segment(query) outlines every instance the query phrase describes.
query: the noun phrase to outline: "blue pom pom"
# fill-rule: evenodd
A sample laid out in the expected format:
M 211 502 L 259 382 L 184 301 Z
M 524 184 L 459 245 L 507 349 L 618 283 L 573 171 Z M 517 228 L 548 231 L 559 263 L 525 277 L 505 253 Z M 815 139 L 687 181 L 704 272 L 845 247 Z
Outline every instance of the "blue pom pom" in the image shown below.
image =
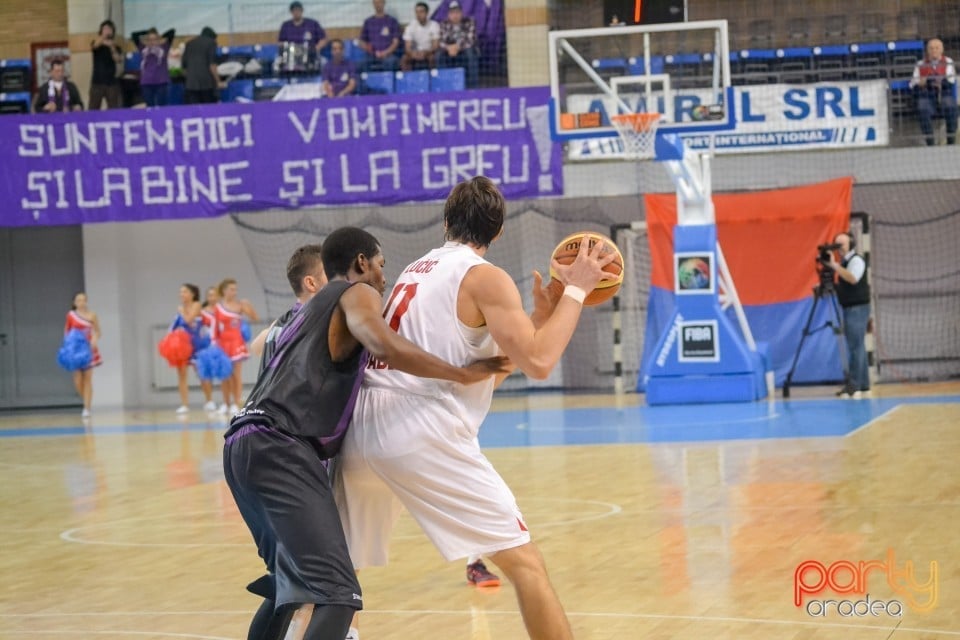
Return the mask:
M 222 380 L 230 376 L 233 370 L 233 364 L 231 360 L 219 346 L 215 344 L 211 345 L 195 354 L 195 362 L 198 375 L 202 380 Z
M 250 342 L 251 338 L 251 328 L 249 324 L 246 319 L 241 320 L 240 330 L 243 341 L 246 343 Z
M 57 359 L 61 367 L 68 371 L 73 371 L 82 370 L 88 367 L 93 358 L 92 350 L 88 340 L 82 331 L 78 329 L 72 329 L 65 336 L 61 347 L 58 352 Z

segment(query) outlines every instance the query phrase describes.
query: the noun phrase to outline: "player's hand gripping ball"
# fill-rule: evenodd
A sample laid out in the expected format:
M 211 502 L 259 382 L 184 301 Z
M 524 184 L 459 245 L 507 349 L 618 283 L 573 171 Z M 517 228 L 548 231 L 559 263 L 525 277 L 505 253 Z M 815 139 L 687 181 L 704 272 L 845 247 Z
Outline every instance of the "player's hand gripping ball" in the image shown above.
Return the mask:
M 588 231 L 580 231 L 565 238 L 557 245 L 551 257 L 563 265 L 568 265 L 574 262 L 579 252 L 581 242 L 585 235 L 588 237 L 588 248 L 592 249 L 597 241 L 602 241 L 604 246 L 601 251 L 600 258 L 612 253 L 616 256 L 613 261 L 604 267 L 604 271 L 613 274 L 617 278 L 606 280 L 601 280 L 593 291 L 589 292 L 583 304 L 587 306 L 596 305 L 606 301 L 615 295 L 623 283 L 623 258 L 620 251 L 611 239 L 602 234 Z M 550 275 L 554 280 L 558 280 L 558 275 L 551 266 Z

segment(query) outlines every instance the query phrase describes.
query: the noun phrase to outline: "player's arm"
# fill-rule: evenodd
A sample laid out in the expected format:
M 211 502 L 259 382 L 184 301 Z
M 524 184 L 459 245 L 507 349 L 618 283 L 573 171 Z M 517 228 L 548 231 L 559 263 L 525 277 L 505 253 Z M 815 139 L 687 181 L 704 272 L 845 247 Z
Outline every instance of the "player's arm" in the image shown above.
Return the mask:
M 547 319 L 539 326 L 524 312 L 520 295 L 515 283 L 505 271 L 489 264 L 479 265 L 470 270 L 461 285 L 461 293 L 465 293 L 485 320 L 491 335 L 505 354 L 527 375 L 535 379 L 545 379 L 560 359 L 576 328 L 582 308 L 583 295 L 593 290 L 604 276 L 603 268 L 615 258 L 613 251 L 603 258 L 599 257 L 604 244 L 598 241 L 591 250 L 586 242 L 582 242 L 580 252 L 572 265 L 564 266 L 554 262 L 553 267 L 564 280 L 565 284 L 579 290 L 580 296 L 575 291 L 562 295 Z M 534 316 L 538 321 L 544 312 L 535 309 Z
M 563 285 L 556 280 L 551 280 L 547 286 L 543 286 L 543 277 L 536 269 L 533 273 L 533 284 L 532 291 L 534 303 L 534 309 L 530 316 L 535 329 L 540 329 L 550 317 L 563 294 Z M 495 379 L 495 388 L 499 387 L 516 368 L 515 364 L 511 363 L 508 371 L 498 374 Z
M 275 320 L 270 326 L 262 330 L 253 340 L 250 345 L 250 352 L 257 356 L 261 356 L 264 350 L 267 337 L 276 324 Z
M 471 384 L 485 379 L 503 370 L 506 364 L 502 358 L 494 358 L 473 363 L 462 368 L 454 366 L 424 351 L 391 329 L 381 315 L 382 298 L 371 286 L 359 284 L 349 288 L 342 296 L 339 303 L 344 313 L 348 329 L 355 339 L 361 343 L 373 357 L 393 368 L 421 377 L 443 379 L 465 384 Z

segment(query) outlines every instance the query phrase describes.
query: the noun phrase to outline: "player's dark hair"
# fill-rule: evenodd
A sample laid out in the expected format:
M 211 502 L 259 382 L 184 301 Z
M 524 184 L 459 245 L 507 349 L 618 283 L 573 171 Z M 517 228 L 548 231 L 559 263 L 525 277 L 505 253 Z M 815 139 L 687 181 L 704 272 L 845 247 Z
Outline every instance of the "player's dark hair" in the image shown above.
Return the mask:
M 50 63 L 50 69 L 52 70 L 53 68 L 57 66 L 64 67 L 64 62 L 62 59 L 56 58 L 57 59 L 53 59 Z
M 338 38 L 335 38 L 330 40 L 330 45 L 332 48 L 333 44 L 338 43 L 342 46 L 344 44 L 342 40 Z
M 324 269 L 328 278 L 346 276 L 361 254 L 370 260 L 380 252 L 380 245 L 376 238 L 365 230 L 355 227 L 341 227 L 328 235 L 322 246 L 322 258 Z
M 75 301 L 76 297 L 82 294 L 86 295 L 84 291 L 79 291 L 74 294 L 74 295 L 71 300 Z M 71 310 L 76 311 L 77 308 L 75 303 L 71 301 Z
M 429 7 L 427 3 L 425 2 L 417 2 L 415 6 L 417 8 L 423 7 L 422 8 L 429 13 Z
M 446 227 L 446 239 L 463 243 L 469 243 L 479 247 L 488 247 L 500 232 L 503 226 L 505 213 L 505 200 L 496 185 L 488 177 L 478 176 L 468 181 L 459 183 L 454 187 L 445 203 L 444 212 L 444 220 Z
M 310 244 L 298 248 L 292 255 L 287 265 L 286 272 L 289 283 L 296 297 L 302 296 L 303 291 L 303 279 L 308 275 L 315 271 L 317 266 L 322 263 L 322 246 L 318 244 Z
M 112 35 L 116 36 L 116 27 L 113 21 L 108 19 L 100 23 L 98 31 L 98 34 L 102 35 L 103 29 L 105 26 L 109 26 L 111 29 Z
M 190 283 L 183 283 L 181 286 L 187 288 L 190 292 L 192 297 L 192 301 L 198 302 L 200 298 L 200 292 L 198 286 Z

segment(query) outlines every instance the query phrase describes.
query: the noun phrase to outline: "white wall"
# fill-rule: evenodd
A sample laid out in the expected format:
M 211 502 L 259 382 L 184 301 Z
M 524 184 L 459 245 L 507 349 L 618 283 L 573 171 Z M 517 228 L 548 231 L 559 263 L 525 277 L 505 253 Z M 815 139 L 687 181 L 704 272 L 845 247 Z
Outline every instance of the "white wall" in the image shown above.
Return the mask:
M 237 278 L 241 297 L 247 297 L 261 313 L 265 306 L 261 285 L 235 226 L 229 216 L 214 219 L 85 225 L 83 230 L 85 279 L 91 306 L 100 316 L 103 336 L 100 344 L 105 363 L 96 371 L 94 404 L 99 407 L 139 407 L 172 406 L 178 402 L 175 392 L 158 392 L 152 388 L 151 361 L 156 346 L 150 334 L 153 325 L 169 323 L 177 311 L 179 286 L 184 282 L 196 283 L 202 290 L 226 277 Z

